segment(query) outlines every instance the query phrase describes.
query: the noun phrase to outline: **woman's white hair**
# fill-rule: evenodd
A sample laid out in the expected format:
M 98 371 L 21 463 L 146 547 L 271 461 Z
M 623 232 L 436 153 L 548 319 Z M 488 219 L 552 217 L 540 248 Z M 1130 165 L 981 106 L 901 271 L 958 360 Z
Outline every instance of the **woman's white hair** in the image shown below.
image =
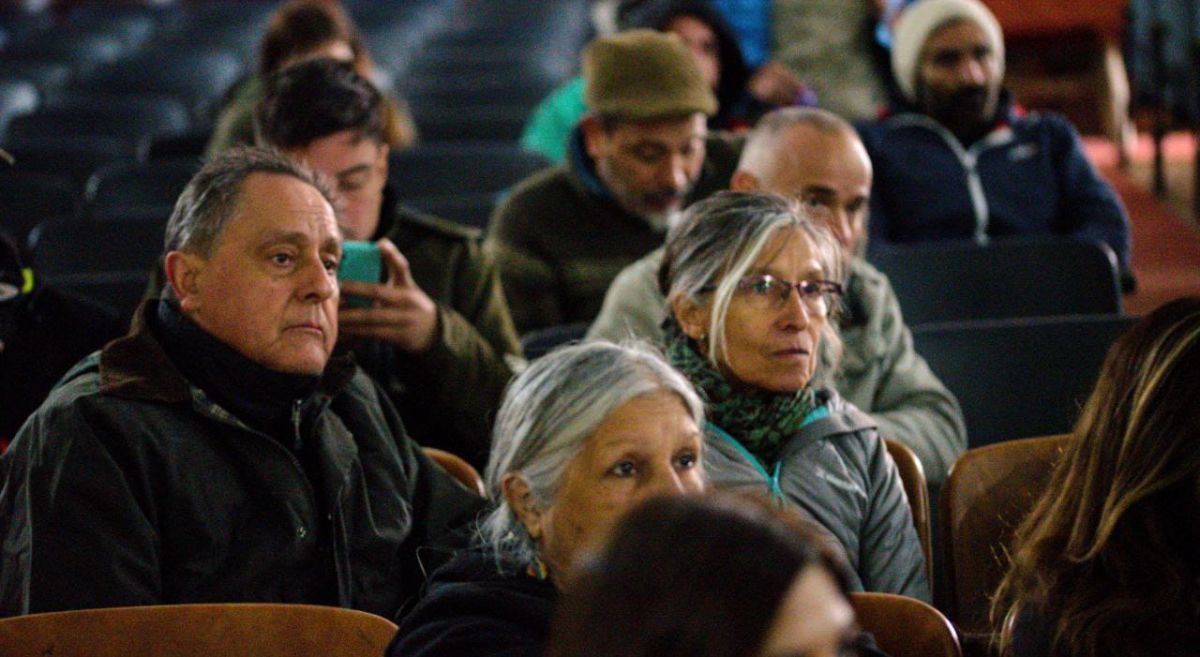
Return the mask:
M 670 305 L 681 298 L 700 306 L 710 304 L 710 319 L 704 346 L 710 362 L 718 367 L 728 350 L 725 322 L 739 280 L 746 275 L 771 240 L 783 230 L 798 229 L 812 242 L 825 279 L 845 283 L 842 248 L 830 232 L 822 223 L 811 218 L 798 203 L 776 194 L 760 193 L 721 192 L 690 207 L 668 233 L 659 281 Z M 836 321 L 840 307 L 836 299 L 832 299 L 821 333 L 821 366 L 816 373 L 817 383 L 828 383 L 836 372 L 842 349 Z
M 663 391 L 676 394 L 697 426 L 703 425 L 703 405 L 690 383 L 647 344 L 634 342 L 618 344 L 599 341 L 559 348 L 536 360 L 509 385 L 494 425 L 492 448 L 485 474 L 487 492 L 496 505 L 480 526 L 480 539 L 495 552 L 498 561 L 526 566 L 537 561 L 537 546 L 502 494 L 501 483 L 506 474 L 516 473 L 528 483 L 534 504 L 543 509 L 553 505 L 563 473 L 601 423 L 620 406 L 634 398 Z

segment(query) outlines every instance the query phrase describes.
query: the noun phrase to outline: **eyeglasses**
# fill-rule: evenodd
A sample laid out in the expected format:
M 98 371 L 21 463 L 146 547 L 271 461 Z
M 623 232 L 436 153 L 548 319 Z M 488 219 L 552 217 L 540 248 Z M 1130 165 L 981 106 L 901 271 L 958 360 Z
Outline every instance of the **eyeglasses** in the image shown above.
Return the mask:
M 805 280 L 795 283 L 764 274 L 744 277 L 737 282 L 737 290 L 743 294 L 748 301 L 764 310 L 778 310 L 785 306 L 793 288 L 810 313 L 824 314 L 827 310 L 829 297 L 840 296 L 843 292 L 843 286 L 836 282 L 824 280 Z M 705 286 L 702 292 L 715 290 L 715 285 Z

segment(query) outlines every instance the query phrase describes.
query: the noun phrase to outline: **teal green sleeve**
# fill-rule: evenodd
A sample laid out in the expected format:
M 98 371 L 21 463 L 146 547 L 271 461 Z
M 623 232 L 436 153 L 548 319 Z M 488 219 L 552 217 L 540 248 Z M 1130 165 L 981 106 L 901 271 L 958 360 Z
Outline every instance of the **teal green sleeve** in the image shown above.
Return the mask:
M 564 160 L 567 142 L 570 134 L 586 111 L 584 100 L 584 82 L 582 77 L 575 77 L 551 92 L 535 109 L 524 129 L 520 142 L 525 148 L 543 153 L 555 163 L 560 163 Z

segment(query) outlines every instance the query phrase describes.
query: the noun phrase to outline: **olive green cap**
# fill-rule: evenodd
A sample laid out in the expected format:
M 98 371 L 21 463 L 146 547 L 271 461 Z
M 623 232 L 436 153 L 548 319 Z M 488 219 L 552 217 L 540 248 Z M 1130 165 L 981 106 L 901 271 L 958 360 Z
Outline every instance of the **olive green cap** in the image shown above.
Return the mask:
M 585 85 L 585 103 L 592 114 L 626 120 L 641 121 L 683 117 L 698 113 L 712 116 L 717 111 L 717 101 L 688 49 L 677 36 L 646 29 L 635 29 L 596 39 L 589 44 L 583 54 L 582 68 Z

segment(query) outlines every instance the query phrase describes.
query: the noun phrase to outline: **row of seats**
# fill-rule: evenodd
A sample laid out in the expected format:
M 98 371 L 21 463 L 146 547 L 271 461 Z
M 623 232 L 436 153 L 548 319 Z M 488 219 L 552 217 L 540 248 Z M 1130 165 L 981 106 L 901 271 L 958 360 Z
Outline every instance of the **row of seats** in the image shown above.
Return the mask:
M 219 1 L 188 5 L 148 6 L 85 2 L 59 22 L 46 13 L 0 19 L 0 146 L 16 156 L 17 166 L 0 169 L 0 214 L 7 230 L 23 241 L 41 221 L 62 224 L 68 216 L 100 220 L 164 219 L 202 151 L 211 128 L 211 111 L 226 88 L 252 67 L 255 49 L 275 3 Z M 532 107 L 545 93 L 572 74 L 588 32 L 587 3 L 582 0 L 554 0 L 548 3 L 496 3 L 467 0 L 418 0 L 402 3 L 362 0 L 344 3 L 361 28 L 383 83 L 409 99 L 421 134 L 422 148 L 393 156 L 391 181 L 401 199 L 415 208 L 483 228 L 502 191 L 549 162 L 516 146 L 517 133 Z M 540 35 L 535 44 L 525 38 L 532 29 Z M 82 269 L 62 275 L 86 275 Z
M 216 654 L 229 656 L 280 657 L 307 654 L 331 657 L 376 657 L 382 654 L 398 628 L 386 618 L 357 610 L 307 605 L 261 603 L 227 603 L 125 607 L 36 614 L 0 620 L 0 641 L 15 654 L 42 654 L 50 646 L 57 657 L 135 657 L 153 655 L 160 657 L 205 657 Z M 882 593 L 854 593 L 849 597 L 861 625 L 873 634 L 878 644 L 893 657 L 961 657 L 955 630 L 934 608 L 914 599 Z

